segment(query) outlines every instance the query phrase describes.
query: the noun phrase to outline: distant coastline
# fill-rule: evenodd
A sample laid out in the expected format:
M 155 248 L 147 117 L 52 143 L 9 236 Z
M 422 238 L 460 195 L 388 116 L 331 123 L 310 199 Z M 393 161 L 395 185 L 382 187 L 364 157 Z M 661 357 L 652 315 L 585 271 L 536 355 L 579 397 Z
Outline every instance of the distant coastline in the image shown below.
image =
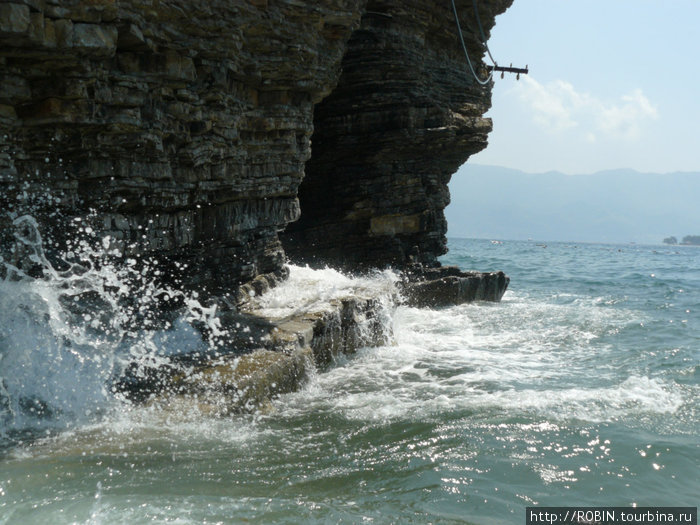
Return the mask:
M 685 235 L 679 243 L 677 238 L 673 236 L 665 238 L 663 241 L 664 244 L 675 245 L 679 245 L 700 246 L 700 235 Z
M 466 163 L 450 181 L 451 204 L 444 210 L 449 229 L 448 236 L 473 237 L 496 239 L 538 239 L 544 241 L 567 241 L 573 239 L 584 242 L 661 245 L 663 238 L 675 233 L 680 244 L 682 235 L 700 233 L 695 225 L 700 224 L 700 208 L 697 204 L 697 197 L 700 193 L 700 172 L 654 174 L 621 169 L 590 174 L 570 175 L 554 172 L 533 174 L 501 167 Z
M 684 244 L 681 242 L 674 244 L 665 243 L 661 241 L 651 242 L 644 242 L 628 241 L 624 242 L 616 241 L 605 241 L 573 240 L 569 239 L 567 240 L 555 239 L 551 240 L 537 239 L 525 239 L 507 238 L 471 237 L 447 234 L 448 242 L 461 241 L 481 241 L 496 245 L 511 243 L 528 243 L 541 248 L 545 248 L 549 245 L 568 245 L 573 247 L 591 245 L 597 245 L 619 249 L 628 248 L 644 248 L 655 249 L 664 246 L 682 248 L 699 248 L 700 244 Z

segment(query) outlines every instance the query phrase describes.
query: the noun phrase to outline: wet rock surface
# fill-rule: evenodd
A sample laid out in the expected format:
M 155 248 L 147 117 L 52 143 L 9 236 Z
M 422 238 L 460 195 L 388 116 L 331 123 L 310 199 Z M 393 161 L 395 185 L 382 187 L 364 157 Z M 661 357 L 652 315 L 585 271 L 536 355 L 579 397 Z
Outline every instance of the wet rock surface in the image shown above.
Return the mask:
M 133 402 L 169 403 L 175 400 L 194 402 L 207 414 L 223 416 L 234 413 L 269 409 L 271 401 L 278 395 L 298 390 L 316 368 L 328 366 L 338 356 L 350 354 L 363 347 L 379 346 L 390 342 L 392 335 L 390 326 L 384 321 L 386 305 L 377 297 L 353 294 L 280 318 L 269 317 L 255 310 L 236 313 L 230 312 L 221 315 L 221 333 L 225 334 L 217 341 L 218 355 L 204 354 L 180 356 L 167 364 L 152 362 L 139 363 L 131 367 L 116 381 L 114 388 Z
M 440 268 L 436 258 L 446 251 L 444 208 L 449 203 L 448 180 L 460 165 L 485 146 L 492 122 L 483 116 L 490 106 L 490 85 L 478 85 L 468 72 L 449 5 L 423 0 L 170 0 L 164 3 L 147 0 L 0 0 L 0 257 L 20 275 L 42 278 L 28 244 L 45 247 L 45 255 L 59 270 L 78 234 L 89 236 L 104 253 L 114 253 L 115 262 L 132 260 L 134 270 L 151 268 L 166 285 L 198 292 L 201 299 L 222 307 L 221 321 L 227 335 L 218 335 L 221 353 L 180 357 L 169 364 L 138 362 L 115 381 L 115 388 L 139 403 L 165 394 L 200 399 L 218 414 L 249 409 L 300 385 L 311 366 L 326 366 L 337 354 L 387 342 L 389 336 L 381 319 L 382 304 L 376 295 L 352 294 L 278 318 L 256 312 L 251 300 L 288 278 L 285 250 L 295 260 L 361 271 L 389 266 L 408 270 L 403 292 L 412 305 L 438 306 L 473 300 L 499 300 L 509 280 L 502 274 L 463 273 Z M 472 1 L 456 2 L 467 46 L 481 73 L 484 49 Z M 479 1 L 479 19 L 487 33 L 512 0 Z M 30 214 L 44 240 L 20 241 L 15 230 L 22 215 Z M 223 394 L 224 406 L 212 405 L 212 393 Z
M 451 266 L 445 266 L 436 268 L 420 268 L 407 272 L 406 277 L 402 285 L 402 292 L 408 305 L 419 307 L 442 307 L 477 301 L 486 301 L 499 302 L 507 289 L 510 279 L 503 271 L 491 272 L 463 271 L 457 267 Z
M 441 307 L 473 301 L 499 301 L 506 290 L 509 280 L 502 272 L 465 272 L 456 267 L 447 266 L 438 268 L 414 267 L 400 279 L 387 282 L 376 280 L 346 288 L 329 298 L 312 295 L 289 297 L 297 300 L 291 305 L 272 300 L 273 308 L 265 297 L 253 296 L 240 311 L 228 311 L 218 314 L 215 334 L 207 333 L 206 327 L 199 328 L 212 344 L 208 352 L 177 356 L 167 363 L 152 361 L 134 363 L 117 381 L 115 389 L 136 403 L 194 403 L 205 413 L 219 416 L 259 410 L 272 410 L 274 397 L 300 389 L 314 371 L 332 365 L 340 356 L 352 354 L 361 348 L 391 344 L 393 338 L 391 318 L 395 308 L 400 304 L 418 307 Z M 338 282 L 327 281 L 328 286 L 338 286 Z M 293 285 L 300 287 L 299 279 Z M 311 287 L 307 281 L 302 287 Z

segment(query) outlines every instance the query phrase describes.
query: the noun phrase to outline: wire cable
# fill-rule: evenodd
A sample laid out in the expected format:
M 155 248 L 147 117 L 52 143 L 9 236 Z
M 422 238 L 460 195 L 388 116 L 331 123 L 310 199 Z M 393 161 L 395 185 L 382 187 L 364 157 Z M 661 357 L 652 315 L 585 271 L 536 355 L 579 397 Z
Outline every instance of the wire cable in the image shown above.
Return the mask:
M 455 3 L 455 0 L 451 0 L 452 7 L 455 18 L 457 29 L 458 34 L 465 56 L 471 72 L 477 82 L 482 85 L 486 85 L 492 80 L 493 74 L 493 68 L 485 80 L 481 79 L 477 74 L 471 62 L 463 36 L 457 10 Z
M 491 53 L 487 43 L 487 38 L 483 29 L 478 11 L 477 4 L 477 0 L 473 0 L 473 6 L 475 15 L 480 32 L 483 44 L 491 60 L 494 65 L 498 65 Z

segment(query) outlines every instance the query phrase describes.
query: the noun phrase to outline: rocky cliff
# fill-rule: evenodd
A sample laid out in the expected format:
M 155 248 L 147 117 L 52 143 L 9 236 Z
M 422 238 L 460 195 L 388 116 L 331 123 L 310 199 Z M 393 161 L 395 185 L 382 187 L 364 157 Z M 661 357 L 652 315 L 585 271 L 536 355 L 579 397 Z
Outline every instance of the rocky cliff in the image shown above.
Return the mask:
M 469 71 L 458 37 L 450 1 L 428 2 L 421 0 L 405 0 L 400 2 L 368 0 L 359 28 L 352 35 L 342 62 L 342 74 L 335 90 L 315 108 L 312 157 L 306 166 L 306 174 L 299 191 L 302 214 L 300 220 L 290 226 L 284 236 L 285 247 L 292 256 L 308 262 L 319 261 L 351 266 L 376 265 L 436 264 L 436 258 L 446 252 L 447 223 L 442 212 L 449 202 L 448 183 L 452 175 L 470 156 L 486 147 L 491 121 L 482 116 L 490 106 L 491 86 L 477 83 Z M 460 18 L 471 57 L 481 59 L 483 48 L 472 2 L 463 0 Z M 479 17 L 487 30 L 492 27 L 496 15 L 505 10 L 513 0 L 480 2 Z
M 131 256 L 157 256 L 164 276 L 237 303 L 240 289 L 260 291 L 285 274 L 283 245 L 294 258 L 358 267 L 434 263 L 444 250 L 446 226 L 442 211 L 450 199 L 446 183 L 460 164 L 485 146 L 491 122 L 483 117 L 490 104 L 490 86 L 479 86 L 468 73 L 456 32 L 450 3 L 421 0 L 10 0 L 0 0 L 0 243 L 3 258 L 28 271 L 31 264 L 12 243 L 11 220 L 30 211 L 50 237 L 55 252 L 65 251 L 76 218 L 105 245 Z M 468 50 L 480 61 L 483 51 L 472 1 L 457 2 Z M 513 0 L 479 1 L 480 18 L 486 33 Z

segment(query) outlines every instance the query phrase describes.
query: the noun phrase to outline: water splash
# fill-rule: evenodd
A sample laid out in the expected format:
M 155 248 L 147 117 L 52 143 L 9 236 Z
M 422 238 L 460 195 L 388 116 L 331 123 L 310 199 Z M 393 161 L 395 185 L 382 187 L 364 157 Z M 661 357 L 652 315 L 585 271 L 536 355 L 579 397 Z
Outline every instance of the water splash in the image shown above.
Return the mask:
M 131 374 L 144 374 L 146 369 L 171 364 L 173 356 L 207 351 L 222 334 L 215 306 L 202 306 L 196 292 L 187 292 L 161 284 L 158 259 L 126 257 L 110 237 L 99 237 L 83 218 L 72 219 L 72 231 L 66 249 L 51 258 L 45 251 L 53 242 L 42 238 L 38 222 L 32 215 L 19 215 L 12 219 L 14 243 L 0 261 L 3 277 L 0 283 L 0 313 L 4 322 L 0 325 L 0 438 L 29 429 L 43 431 L 95 420 L 125 401 L 115 387 L 115 380 L 129 367 Z M 183 304 L 176 315 L 162 306 L 167 301 Z M 206 326 L 207 339 L 203 338 L 194 325 Z
M 287 317 L 296 313 L 322 309 L 335 300 L 350 296 L 367 296 L 379 299 L 388 307 L 396 302 L 397 286 L 400 277 L 392 270 L 376 271 L 364 276 L 356 276 L 352 277 L 331 268 L 313 269 L 307 266 L 289 265 L 290 274 L 285 282 L 253 300 L 252 307 L 267 317 Z
M 59 253 L 47 253 L 46 246 L 53 247 L 51 239 L 42 238 L 38 221 L 32 215 L 22 215 L 12 218 L 14 242 L 11 255 L 0 261 L 4 276 L 0 283 L 0 314 L 4 320 L 0 327 L 0 439 L 31 429 L 32 433 L 90 425 L 127 408 L 131 400 L 145 400 L 176 372 L 190 374 L 198 356 L 216 357 L 233 349 L 221 346 L 247 335 L 248 326 L 222 326 L 216 304 L 204 305 L 197 294 L 163 284 L 158 259 L 127 255 L 111 237 L 99 237 L 91 227 L 89 218 L 73 218 L 66 248 Z M 352 297 L 368 297 L 382 304 L 369 312 L 353 311 L 358 341 L 370 340 L 368 332 L 381 325 L 382 333 L 390 333 L 398 276 L 391 271 L 378 272 L 362 277 L 350 277 L 332 269 L 312 270 L 308 267 L 290 266 L 290 279 L 263 295 L 252 299 L 250 306 L 256 315 L 271 319 L 285 319 L 301 313 L 324 312 L 330 304 Z M 177 314 L 162 307 L 163 303 L 178 304 Z

